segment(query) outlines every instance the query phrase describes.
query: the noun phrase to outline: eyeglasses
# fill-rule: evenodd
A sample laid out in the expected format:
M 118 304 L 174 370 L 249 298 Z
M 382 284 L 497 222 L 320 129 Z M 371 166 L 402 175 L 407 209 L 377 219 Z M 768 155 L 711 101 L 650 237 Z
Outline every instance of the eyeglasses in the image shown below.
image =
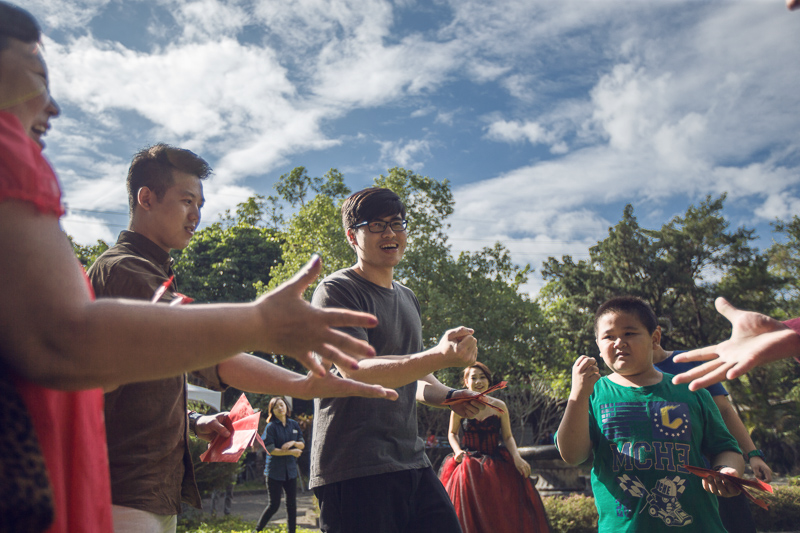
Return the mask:
M 407 227 L 407 220 L 396 220 L 391 222 L 377 221 L 373 221 L 371 222 L 365 221 L 355 225 L 351 226 L 352 229 L 356 229 L 360 227 L 366 226 L 371 233 L 384 233 L 388 225 L 393 232 L 397 233 L 405 231 Z

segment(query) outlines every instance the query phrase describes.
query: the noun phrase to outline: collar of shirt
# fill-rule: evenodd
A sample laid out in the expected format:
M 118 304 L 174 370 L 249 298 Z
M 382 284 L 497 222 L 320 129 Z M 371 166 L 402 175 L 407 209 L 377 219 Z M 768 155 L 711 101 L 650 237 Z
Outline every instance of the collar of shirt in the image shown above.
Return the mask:
M 162 267 L 166 273 L 171 273 L 174 260 L 169 253 L 164 250 L 152 241 L 143 235 L 129 230 L 124 230 L 120 233 L 117 244 L 124 245 L 135 249 L 139 255 Z

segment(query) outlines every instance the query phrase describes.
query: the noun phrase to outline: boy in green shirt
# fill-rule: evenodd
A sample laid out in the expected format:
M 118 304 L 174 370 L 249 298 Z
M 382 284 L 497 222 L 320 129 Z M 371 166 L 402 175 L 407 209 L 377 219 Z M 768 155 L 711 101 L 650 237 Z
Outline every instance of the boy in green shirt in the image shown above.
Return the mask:
M 672 385 L 670 374 L 663 374 L 653 367 L 653 350 L 661 343 L 655 315 L 647 303 L 635 297 L 617 297 L 602 304 L 595 315 L 596 341 L 604 362 L 614 373 L 601 379 L 595 358 L 580 355 L 573 367 L 571 392 L 565 413 L 556 436 L 556 443 L 564 460 L 571 464 L 581 464 L 594 452 L 591 481 L 599 516 L 599 531 L 633 531 L 664 532 L 676 530 L 726 533 L 717 510 L 717 500 L 710 495 L 729 497 L 739 494 L 738 488 L 723 480 L 701 479 L 686 471 L 684 464 L 703 467 L 703 455 L 709 456 L 713 469 L 740 477 L 745 468 L 741 452 L 725 425 L 709 393 L 704 390 L 692 392 L 684 385 Z

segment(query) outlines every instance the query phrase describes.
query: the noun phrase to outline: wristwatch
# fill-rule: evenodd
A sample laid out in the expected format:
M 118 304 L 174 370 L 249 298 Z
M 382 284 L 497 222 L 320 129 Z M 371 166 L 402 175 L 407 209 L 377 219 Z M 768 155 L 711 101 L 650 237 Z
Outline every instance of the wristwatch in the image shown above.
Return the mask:
M 196 437 L 197 435 L 196 428 L 197 420 L 203 416 L 202 414 L 190 410 L 187 413 L 189 429 Z
M 756 449 L 746 454 L 748 460 L 756 456 L 761 458 L 764 459 L 764 454 L 760 449 Z

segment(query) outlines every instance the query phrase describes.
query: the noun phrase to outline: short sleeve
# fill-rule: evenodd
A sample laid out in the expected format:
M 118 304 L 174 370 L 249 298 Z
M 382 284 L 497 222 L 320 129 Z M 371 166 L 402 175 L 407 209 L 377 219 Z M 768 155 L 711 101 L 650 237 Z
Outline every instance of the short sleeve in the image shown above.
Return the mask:
M 325 279 L 318 285 L 313 294 L 311 302 L 313 306 L 323 308 L 341 308 L 364 312 L 370 312 L 362 307 L 356 299 L 355 292 L 351 290 L 343 284 L 337 279 L 333 279 L 329 277 Z M 368 341 L 368 335 L 365 328 L 351 327 L 342 327 L 337 329 L 358 339 Z
M 61 190 L 53 169 L 41 153 L 40 146 L 26 135 L 17 117 L 7 112 L 0 112 L 0 203 L 9 200 L 19 200 L 32 204 L 39 212 L 60 217 L 65 213 L 61 201 Z

